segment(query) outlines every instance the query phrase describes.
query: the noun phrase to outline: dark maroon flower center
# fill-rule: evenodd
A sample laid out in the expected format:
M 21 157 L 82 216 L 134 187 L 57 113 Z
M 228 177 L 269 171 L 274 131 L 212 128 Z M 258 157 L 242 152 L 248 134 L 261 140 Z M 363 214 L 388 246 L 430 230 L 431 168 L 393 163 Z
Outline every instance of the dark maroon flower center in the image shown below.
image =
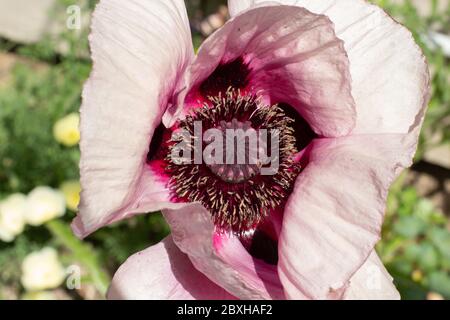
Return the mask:
M 219 122 L 219 127 L 222 139 L 222 152 L 223 156 L 218 159 L 212 158 L 210 162 L 207 164 L 209 168 L 216 176 L 229 183 L 242 183 L 254 176 L 260 174 L 262 165 L 258 158 L 258 145 L 262 141 L 255 141 L 258 143 L 250 143 L 247 138 L 243 142 L 241 151 L 238 147 L 237 135 L 230 138 L 234 138 L 232 142 L 227 133 L 234 132 L 242 132 L 244 137 L 250 132 L 254 132 L 250 121 L 242 122 L 234 119 L 229 122 L 223 120 Z M 227 157 L 227 150 L 226 145 L 227 141 L 232 147 L 233 151 L 238 150 L 230 155 L 233 158 Z M 239 150 L 241 152 L 242 157 L 245 157 L 244 161 L 239 162 Z M 216 153 L 212 153 L 212 157 L 216 155 Z
M 300 166 L 294 162 L 293 157 L 297 152 L 293 126 L 294 120 L 286 116 L 285 112 L 276 105 L 265 105 L 254 96 L 241 96 L 239 92 L 231 89 L 223 96 L 212 97 L 203 107 L 196 109 L 178 124 L 178 128 L 189 134 L 172 140 L 166 159 L 168 164 L 166 169 L 170 176 L 170 188 L 178 198 L 188 202 L 200 202 L 210 211 L 214 222 L 219 229 L 230 230 L 240 235 L 255 228 L 273 210 L 281 206 L 291 192 L 293 184 L 300 170 Z M 221 138 L 220 150 L 214 150 L 205 156 L 210 140 L 195 135 L 196 123 L 202 124 L 201 133 L 207 135 L 209 129 L 217 129 L 217 138 Z M 178 148 L 180 143 L 184 143 L 191 157 L 180 163 L 174 148 Z M 205 162 L 197 163 L 192 155 L 200 150 Z M 260 133 L 262 132 L 267 133 L 264 138 Z M 221 153 L 218 158 L 216 153 Z

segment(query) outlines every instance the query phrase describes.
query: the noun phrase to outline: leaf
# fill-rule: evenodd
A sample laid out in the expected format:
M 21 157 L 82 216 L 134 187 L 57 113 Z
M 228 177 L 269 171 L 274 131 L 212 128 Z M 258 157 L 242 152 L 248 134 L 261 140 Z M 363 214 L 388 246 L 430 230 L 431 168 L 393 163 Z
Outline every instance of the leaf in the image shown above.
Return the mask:
M 438 266 L 440 261 L 439 256 L 436 250 L 433 245 L 427 242 L 426 242 L 419 244 L 420 252 L 418 258 L 418 263 L 419 267 L 423 270 L 435 270 Z
M 429 286 L 432 291 L 436 291 L 444 296 L 448 299 L 450 299 L 450 274 L 442 271 L 436 271 L 438 272 L 434 272 L 429 275 Z
M 423 220 L 415 216 L 401 216 L 395 225 L 394 228 L 395 231 L 402 236 L 408 238 L 412 238 L 416 237 L 424 231 L 426 227 L 426 225 Z
M 46 226 L 51 233 L 58 242 L 65 247 L 70 250 L 75 260 L 81 263 L 88 271 L 89 277 L 96 288 L 102 295 L 105 295 L 110 282 L 109 277 L 103 268 L 101 262 L 97 253 L 91 245 L 86 242 L 83 242 L 76 238 L 72 232 L 69 225 L 65 224 L 62 220 L 54 220 L 47 223 Z
M 405 253 L 405 258 L 410 262 L 415 262 L 419 259 L 421 252 L 421 247 L 417 244 L 411 244 L 405 248 L 404 255 Z
M 394 278 L 395 285 L 400 292 L 402 300 L 424 300 L 426 297 L 427 291 L 424 287 L 417 283 L 413 281 L 409 278 L 399 274 L 393 274 Z

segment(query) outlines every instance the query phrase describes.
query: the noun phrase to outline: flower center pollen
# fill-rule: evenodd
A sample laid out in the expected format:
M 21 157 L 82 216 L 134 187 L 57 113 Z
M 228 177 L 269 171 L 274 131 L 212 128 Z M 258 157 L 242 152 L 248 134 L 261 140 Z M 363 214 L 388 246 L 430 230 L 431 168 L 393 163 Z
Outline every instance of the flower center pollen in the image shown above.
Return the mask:
M 292 190 L 296 178 L 300 171 L 300 165 L 293 161 L 293 156 L 297 153 L 295 133 L 292 125 L 293 121 L 278 105 L 266 105 L 255 95 L 241 95 L 239 91 L 230 88 L 225 95 L 219 94 L 211 98 L 202 107 L 194 109 L 191 114 L 177 124 L 178 128 L 190 134 L 181 136 L 173 136 L 169 143 L 166 159 L 166 172 L 170 175 L 169 187 L 177 201 L 192 202 L 200 202 L 211 214 L 217 228 L 239 234 L 255 229 L 264 218 L 284 204 Z M 184 143 L 190 154 L 201 151 L 202 161 L 198 162 L 198 157 L 189 157 L 180 162 L 172 156 L 180 143 Z M 199 130 L 202 136 L 198 137 Z M 197 126 L 201 123 L 201 129 Z
M 220 159 L 223 161 L 216 161 L 212 160 L 211 163 L 207 164 L 210 169 L 213 173 L 224 181 L 231 183 L 241 183 L 260 173 L 260 169 L 262 165 L 258 157 L 260 149 L 257 147 L 263 143 L 257 138 L 256 131 L 251 126 L 251 121 L 241 122 L 235 119 L 234 119 L 230 122 L 220 121 L 219 129 L 221 130 L 223 140 L 223 154 L 225 155 L 225 159 Z M 244 137 L 256 137 L 254 143 L 248 139 L 244 139 L 242 148 L 239 148 L 239 140 L 238 142 L 236 132 L 241 132 Z M 254 132 L 254 135 L 249 134 Z M 243 161 L 238 160 L 243 159 Z

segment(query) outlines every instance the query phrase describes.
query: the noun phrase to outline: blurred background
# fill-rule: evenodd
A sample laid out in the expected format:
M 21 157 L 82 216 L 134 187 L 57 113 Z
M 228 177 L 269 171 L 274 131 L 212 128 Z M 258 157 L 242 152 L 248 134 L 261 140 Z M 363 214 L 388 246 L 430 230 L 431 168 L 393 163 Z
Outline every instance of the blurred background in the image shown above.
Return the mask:
M 0 0 L 0 299 L 102 299 L 115 270 L 128 256 L 157 242 L 169 233 L 169 229 L 159 214 L 144 215 L 101 229 L 83 242 L 74 237 L 68 225 L 74 216 L 79 197 L 78 167 L 79 155 L 78 111 L 82 86 L 89 74 L 91 66 L 87 41 L 90 16 L 96 0 Z M 411 30 L 427 56 L 431 67 L 433 95 L 422 132 L 419 149 L 413 166 L 402 174 L 392 187 L 389 197 L 382 240 L 376 248 L 394 279 L 404 299 L 450 299 L 450 33 L 450 0 L 373 0 Z M 226 21 L 228 13 L 225 1 L 187 0 L 195 47 Z

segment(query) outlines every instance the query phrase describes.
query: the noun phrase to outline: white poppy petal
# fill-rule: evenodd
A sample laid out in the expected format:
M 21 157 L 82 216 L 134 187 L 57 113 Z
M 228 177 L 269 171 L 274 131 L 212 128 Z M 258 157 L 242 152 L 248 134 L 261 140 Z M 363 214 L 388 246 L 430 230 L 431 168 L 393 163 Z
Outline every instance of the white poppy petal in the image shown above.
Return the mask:
M 184 300 L 200 299 L 204 300 L 219 299 L 236 299 L 223 289 L 212 282 L 204 275 L 200 272 L 196 270 L 189 259 L 174 243 L 171 236 L 169 236 L 157 244 L 133 255 L 120 267 L 114 276 L 107 295 L 109 299 L 146 300 L 161 299 Z
M 186 114 L 191 107 L 199 107 L 199 98 L 216 94 L 216 87 L 224 86 L 223 91 L 229 86 L 254 93 L 264 98 L 269 104 L 284 103 L 291 105 L 309 124 L 316 133 L 322 136 L 331 137 L 348 135 L 354 127 L 356 116 L 354 103 L 351 93 L 351 80 L 349 70 L 349 62 L 341 40 L 334 34 L 333 24 L 327 16 L 314 14 L 303 8 L 288 6 L 268 6 L 249 10 L 227 22 L 224 26 L 205 41 L 200 48 L 198 54 L 189 71 L 187 95 L 183 105 L 178 105 Z M 233 71 L 219 71 L 230 67 Z M 242 66 L 235 63 L 242 60 Z
M 300 298 L 305 295 L 313 299 L 324 299 L 340 297 L 346 288 L 349 280 L 368 258 L 380 236 L 388 191 L 391 184 L 403 168 L 410 165 L 416 142 L 412 135 L 388 134 L 384 135 L 363 135 L 329 139 L 315 139 L 311 148 L 309 163 L 304 171 L 300 173 L 293 191 L 286 205 L 279 242 L 279 260 L 278 267 L 280 278 L 288 298 Z
M 345 1 L 327 0 L 276 0 L 269 2 L 285 5 L 294 5 L 303 7 L 315 13 L 327 15 L 334 23 L 337 37 L 343 40 L 350 62 L 350 71 L 352 79 L 352 94 L 356 103 L 357 120 L 353 134 L 364 133 L 403 133 L 410 132 L 421 124 L 429 97 L 429 87 L 430 77 L 425 58 L 412 36 L 411 32 L 395 21 L 379 7 L 371 4 L 364 0 L 349 0 Z M 263 0 L 228 0 L 233 16 L 248 8 L 268 4 Z
M 84 88 L 80 127 L 81 135 L 81 160 L 80 165 L 82 190 L 78 217 L 74 224 L 78 234 L 86 235 L 107 223 L 117 220 L 117 216 L 125 216 L 129 207 L 136 212 L 142 206 L 151 209 L 143 203 L 135 204 L 137 191 L 145 189 L 148 194 L 161 193 L 165 187 L 160 184 L 152 183 L 154 179 L 147 174 L 145 163 L 151 139 L 155 129 L 160 123 L 164 111 L 174 98 L 179 86 L 185 69 L 193 58 L 193 50 L 186 9 L 182 0 L 102 0 L 97 6 L 93 15 L 90 43 L 94 65 L 92 73 Z
M 344 295 L 344 299 L 349 300 L 400 300 L 400 295 L 393 283 L 393 278 L 389 274 L 375 251 L 373 251 L 367 260 L 363 265 L 352 277 Z
M 235 296 L 240 299 L 283 299 L 284 295 L 277 271 L 276 266 L 266 264 L 263 260 L 254 259 L 245 249 L 237 237 L 233 235 L 216 232 L 209 212 L 202 206 L 198 204 L 192 204 L 179 210 L 163 210 L 163 214 L 170 226 L 174 241 L 181 250 L 188 255 L 195 267 L 214 282 Z

